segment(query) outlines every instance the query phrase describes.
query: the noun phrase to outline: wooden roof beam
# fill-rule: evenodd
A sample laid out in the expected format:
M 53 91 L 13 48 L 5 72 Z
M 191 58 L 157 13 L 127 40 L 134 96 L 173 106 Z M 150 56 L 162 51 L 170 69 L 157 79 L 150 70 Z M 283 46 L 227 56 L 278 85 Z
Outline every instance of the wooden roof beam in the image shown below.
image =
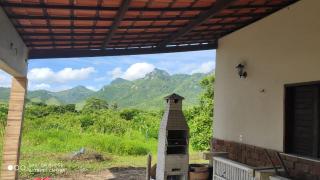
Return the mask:
M 45 33 L 40 32 L 38 33 L 28 32 L 25 32 L 21 33 L 21 36 L 53 36 L 92 36 L 104 36 L 107 34 L 103 33 Z M 148 34 L 148 35 L 155 34 L 169 34 L 172 32 L 146 32 L 142 34 Z M 118 35 L 139 35 L 141 34 L 140 32 L 134 33 L 128 33 L 122 32 L 124 33 L 115 33 Z
M 13 8 L 38 8 L 59 9 L 63 9 L 67 10 L 71 9 L 78 10 L 101 10 L 114 11 L 118 11 L 119 7 L 113 7 L 93 6 L 89 6 L 69 5 L 47 4 L 24 3 L 5 2 L 0 2 L 0 6 L 4 7 Z M 133 7 L 128 9 L 128 10 L 133 11 L 143 11 L 147 12 L 156 11 L 169 11 L 167 12 L 176 11 L 206 11 L 210 9 L 210 7 L 181 7 L 161 8 L 157 8 Z M 228 7 L 228 9 L 237 9 L 250 8 L 248 9 L 257 8 L 277 8 L 283 6 L 280 4 L 263 4 L 261 5 L 237 5 Z
M 217 0 L 215 4 L 207 11 L 202 13 L 194 20 L 189 23 L 188 24 L 188 25 L 181 29 L 176 33 L 172 34 L 170 37 L 159 44 L 159 47 L 163 47 L 182 36 L 191 31 L 197 26 L 203 23 L 209 19 L 211 18 L 222 10 L 226 8 L 236 1 L 237 0 Z
M 45 16 L 25 15 L 9 15 L 9 18 L 14 19 L 34 19 L 45 20 L 48 18 L 54 20 L 79 20 L 90 21 L 94 20 L 109 21 L 114 21 L 114 18 L 96 17 L 81 17 L 55 16 L 51 16 L 47 17 Z M 185 20 L 192 20 L 196 17 L 167 17 L 153 18 L 145 17 L 141 18 L 133 17 L 135 18 L 128 17 L 130 18 L 123 18 L 123 21 L 166 21 Z M 214 17 L 211 16 L 207 19 L 220 18 L 231 18 L 250 17 L 262 17 L 268 15 L 268 13 L 242 13 L 238 14 L 231 14 L 214 16 Z M 199 19 L 199 16 L 197 16 L 197 19 Z
M 102 47 L 103 48 L 105 48 L 108 44 L 112 38 L 112 37 L 119 26 L 121 21 L 122 21 L 129 7 L 131 0 L 123 0 L 120 7 L 119 11 L 117 13 L 115 20 L 114 20 L 112 25 L 109 31 Z
M 46 22 L 47 26 L 49 26 L 49 28 L 48 28 L 50 33 L 53 33 L 52 29 L 50 27 L 51 26 L 50 19 L 48 18 L 46 18 Z M 41 8 L 43 13 L 45 16 L 46 17 L 48 17 L 49 16 L 46 8 Z M 44 0 L 40 0 L 40 4 L 42 5 L 45 4 Z M 50 37 L 52 41 L 53 39 L 52 35 L 51 37 Z
M 91 32 L 94 33 L 96 29 L 98 22 L 98 20 L 95 20 L 93 23 L 93 24 L 90 29 L 91 29 Z M 100 11 L 98 10 L 95 11 L 95 15 L 96 19 L 98 17 L 100 17 Z M 98 0 L 97 2 L 97 6 L 102 6 L 103 2 L 103 0 Z M 90 36 L 90 39 L 92 40 L 94 37 L 95 36 Z M 91 45 L 92 41 L 91 40 L 90 43 L 89 47 L 93 46 Z M 76 26 L 73 26 L 73 30 L 74 28 Z
M 37 33 L 31 32 L 24 32 L 20 34 L 22 35 L 21 36 L 59 36 L 97 36 L 105 36 L 105 33 L 45 33 L 41 32 Z M 169 31 L 167 32 L 131 32 L 133 33 L 120 32 L 114 33 L 117 35 L 142 35 L 168 35 L 174 32 L 178 32 L 176 31 Z M 210 30 L 194 30 L 191 32 L 200 33 L 212 32 L 212 30 L 208 29 Z M 215 32 L 219 32 L 227 30 L 225 29 L 223 30 L 217 30 L 213 32 Z
M 92 29 L 93 26 L 75 26 L 71 27 L 67 26 L 53 26 L 39 25 L 41 26 L 33 25 L 17 25 L 14 27 L 21 29 L 45 29 L 49 28 L 56 29 Z M 171 28 L 180 28 L 185 26 L 183 25 L 155 25 L 151 26 L 119 26 L 118 29 L 144 29 Z M 201 24 L 204 26 L 217 26 L 236 25 L 243 25 L 247 23 L 244 21 L 242 22 L 232 22 L 214 23 L 209 23 Z M 102 29 L 111 28 L 111 26 L 96 26 L 93 28 L 98 29 Z
M 193 51 L 204 50 L 217 49 L 217 44 L 215 43 L 209 44 L 202 44 L 182 46 L 166 47 L 136 48 L 129 48 L 127 49 L 123 48 L 107 50 L 106 49 L 102 50 L 78 49 L 38 49 L 40 50 L 34 49 L 30 50 L 30 53 L 29 58 L 32 59 L 56 58 L 81 57 L 87 57 L 110 56 L 128 55 L 149 54 L 165 53 L 176 52 Z
M 135 41 L 144 40 L 158 40 L 163 39 L 163 36 L 157 37 L 153 37 L 153 36 L 151 37 L 144 37 L 140 38 L 134 37 L 126 37 L 125 40 Z M 45 39 L 29 38 L 25 38 L 25 40 L 27 43 L 44 42 L 51 42 L 51 39 Z M 71 41 L 76 42 L 90 42 L 88 41 L 97 42 L 101 42 L 105 39 L 103 38 L 96 39 L 88 38 L 90 39 L 85 38 L 87 39 L 74 39 Z M 212 36 L 212 38 L 216 38 L 220 37 L 220 34 L 214 33 L 213 31 L 213 33 L 202 35 L 198 35 L 201 36 Z M 59 42 L 70 42 L 71 40 L 72 39 L 68 39 L 64 38 L 66 39 L 54 39 L 54 41 Z M 189 35 L 183 37 L 190 38 L 196 38 L 199 36 L 197 35 Z M 122 38 L 114 38 L 111 40 L 116 41 L 120 41 L 124 39 Z

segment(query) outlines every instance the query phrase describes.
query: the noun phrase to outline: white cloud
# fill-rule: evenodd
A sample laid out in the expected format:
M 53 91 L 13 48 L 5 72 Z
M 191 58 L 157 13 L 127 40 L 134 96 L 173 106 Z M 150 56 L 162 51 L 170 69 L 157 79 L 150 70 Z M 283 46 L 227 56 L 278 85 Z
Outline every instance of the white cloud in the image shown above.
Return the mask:
M 122 77 L 123 73 L 121 68 L 120 67 L 116 67 L 118 68 L 114 68 L 111 72 L 110 70 L 106 75 L 107 76 L 104 76 L 98 77 L 93 80 L 96 82 L 101 82 L 109 80 L 109 79 L 114 80 L 114 79 Z M 110 77 L 111 75 L 111 79 Z
M 88 68 L 75 69 L 69 68 L 65 68 L 57 73 L 58 81 L 58 82 L 62 82 L 78 80 L 83 80 L 88 78 L 91 74 L 95 72 L 95 69 L 92 67 L 86 67 Z
M 136 64 L 132 64 L 125 72 L 122 72 L 120 68 L 115 68 L 112 72 L 119 77 L 120 77 L 127 80 L 135 80 L 141 78 L 142 78 L 148 73 L 152 72 L 155 68 L 156 67 L 152 64 L 146 63 L 134 63 Z
M 55 73 L 49 68 L 35 68 L 31 69 L 28 73 L 28 79 L 33 80 L 31 81 L 36 81 L 38 82 L 51 80 L 55 77 Z
M 50 85 L 45 83 L 40 83 L 42 84 L 36 84 L 31 86 L 30 88 L 33 90 L 43 90 L 44 89 L 48 90 L 52 87 Z
M 87 79 L 95 70 L 93 67 L 87 67 L 85 68 L 76 69 L 70 68 L 65 68 L 59 71 L 55 72 L 52 69 L 48 68 L 34 68 L 30 70 L 28 74 L 28 78 L 32 81 L 37 82 L 53 82 L 64 83 L 70 81 L 74 81 Z
M 100 90 L 96 87 L 92 86 L 86 86 L 86 88 L 91 90 L 93 91 L 97 91 Z
M 194 73 L 208 73 L 214 69 L 215 63 L 213 61 L 209 61 L 201 64 L 199 64 L 201 65 L 195 68 L 195 69 L 191 71 L 192 75 Z
M 123 73 L 121 68 L 118 67 L 114 69 L 109 73 L 112 75 L 112 79 L 115 79 L 121 77 Z
M 10 87 L 11 85 L 11 79 L 10 75 L 9 75 L 6 73 L 0 70 L 0 87 Z

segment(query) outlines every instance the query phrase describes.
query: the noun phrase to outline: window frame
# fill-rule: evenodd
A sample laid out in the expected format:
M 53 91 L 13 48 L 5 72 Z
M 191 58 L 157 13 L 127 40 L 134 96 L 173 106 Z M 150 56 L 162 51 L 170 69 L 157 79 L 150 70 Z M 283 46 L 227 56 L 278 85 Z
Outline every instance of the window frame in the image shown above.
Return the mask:
M 310 82 L 306 82 L 289 84 L 285 84 L 284 87 L 284 114 L 283 133 L 284 131 L 283 138 L 283 145 L 284 153 L 291 154 L 302 157 L 304 157 L 312 159 L 320 160 L 320 81 L 312 81 Z M 314 130 L 316 134 L 315 136 L 314 134 L 316 145 L 313 145 L 313 155 L 311 156 L 307 156 L 299 154 L 293 153 L 292 147 L 291 147 L 293 143 L 292 142 L 293 139 L 291 137 L 294 125 L 290 120 L 291 118 L 292 120 L 293 110 L 292 111 L 293 103 L 293 92 L 294 88 L 298 87 L 302 87 L 300 86 L 316 86 L 318 89 L 316 104 L 316 112 L 318 120 L 318 121 L 315 120 L 314 124 L 315 122 Z

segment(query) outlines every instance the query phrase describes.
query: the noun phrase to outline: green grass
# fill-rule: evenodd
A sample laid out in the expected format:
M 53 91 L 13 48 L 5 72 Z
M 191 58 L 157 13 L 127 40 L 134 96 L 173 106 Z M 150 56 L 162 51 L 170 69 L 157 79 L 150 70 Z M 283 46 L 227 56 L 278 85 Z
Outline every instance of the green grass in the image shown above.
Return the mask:
M 2 137 L 4 137 L 5 129 L 3 125 L 0 125 L 0 166 L 2 163 L 2 158 L 3 146 L 3 142 L 4 138 Z
M 26 179 L 30 179 L 36 177 L 44 177 L 48 176 L 53 177 L 82 172 L 94 172 L 113 167 L 145 167 L 146 163 L 146 157 L 149 153 L 153 155 L 153 163 L 156 163 L 157 141 L 157 134 L 161 117 L 159 112 L 135 110 L 106 110 L 79 112 L 73 110 L 66 106 L 58 106 L 28 105 L 25 112 L 20 161 L 20 165 L 23 169 L 19 171 L 20 176 Z M 99 162 L 95 159 L 82 159 L 72 160 L 71 155 L 78 151 L 83 147 L 88 151 L 102 155 L 104 160 Z M 0 106 L 0 151 L 2 150 L 2 143 L 7 110 L 6 106 Z M 190 163 L 202 162 L 200 154 L 190 148 Z M 44 170 L 39 172 L 37 169 Z
M 53 166 L 52 169 L 63 169 L 63 172 L 50 172 L 46 171 L 46 172 L 39 173 L 24 171 L 20 171 L 20 176 L 25 178 L 38 177 L 44 177 L 48 176 L 52 177 L 59 176 L 67 174 L 71 174 L 79 172 L 97 172 L 113 167 L 146 167 L 147 157 L 146 155 L 133 156 L 127 155 L 120 156 L 107 153 L 102 154 L 109 159 L 100 162 L 96 161 L 74 161 L 63 159 L 61 158 L 70 154 L 62 153 L 42 153 L 38 154 L 28 153 L 22 153 L 20 164 L 26 167 L 41 167 L 49 164 Z M 209 163 L 202 159 L 200 152 L 190 152 L 190 163 Z M 157 159 L 155 151 L 152 155 L 152 164 L 156 164 Z
M 145 167 L 146 163 L 146 156 L 149 152 L 153 157 L 153 163 L 157 161 L 156 153 L 157 139 L 150 139 L 146 140 L 140 133 L 127 133 L 120 137 L 112 134 L 101 134 L 73 132 L 60 130 L 50 130 L 46 131 L 40 130 L 35 130 L 30 132 L 26 132 L 23 137 L 22 144 L 20 163 L 21 166 L 25 167 L 28 170 L 20 171 L 20 176 L 26 178 L 51 176 L 51 177 L 79 172 L 95 172 L 114 167 Z M 84 147 L 88 150 L 97 152 L 103 155 L 105 159 L 104 161 L 92 161 L 70 160 L 70 156 L 82 147 Z M 190 162 L 193 163 L 202 163 L 206 161 L 201 160 L 201 154 L 191 149 Z M 44 172 L 35 172 L 35 167 L 40 168 L 49 165 L 53 169 L 64 170 L 59 172 L 47 170 Z
M 152 139 L 146 140 L 141 134 L 133 133 L 127 133 L 120 137 L 114 135 L 106 134 L 83 133 L 77 132 L 71 132 L 60 130 L 49 130 L 45 131 L 41 130 L 35 130 L 30 132 L 24 132 L 23 136 L 20 162 L 20 166 L 25 167 L 25 170 L 19 172 L 21 177 L 25 178 L 44 177 L 48 176 L 52 177 L 81 172 L 98 172 L 113 167 L 145 167 L 147 154 L 151 153 L 153 157 L 153 163 L 157 161 L 156 150 L 157 143 L 156 139 Z M 105 159 L 104 161 L 92 161 L 70 160 L 69 158 L 74 152 L 79 150 L 81 147 L 85 147 L 87 150 L 91 150 L 102 154 Z M 201 160 L 201 154 L 191 149 L 190 152 L 190 163 L 202 163 L 206 161 Z M 35 168 L 46 169 L 44 172 L 36 172 Z M 46 166 L 51 166 L 47 170 Z M 2 150 L 2 144 L 0 144 L 1 148 Z
M 32 170 L 32 167 L 43 167 L 47 165 L 51 166 L 51 169 L 55 170 L 56 169 L 64 171 L 58 172 L 52 172 L 48 171 L 39 173 L 30 171 L 20 171 L 20 176 L 29 178 L 34 177 L 40 177 L 51 176 L 51 177 L 79 172 L 97 172 L 108 168 L 115 167 L 144 167 L 146 164 L 146 156 L 122 156 L 109 154 L 105 153 L 104 156 L 108 158 L 107 160 L 99 162 L 100 161 L 74 161 L 61 158 L 69 155 L 64 153 L 46 153 L 36 154 L 28 153 L 26 154 L 22 153 L 21 162 L 20 160 L 20 165 Z
M 135 132 L 127 132 L 121 136 L 112 134 L 93 133 L 83 132 L 85 133 L 51 129 L 46 131 L 39 129 L 41 130 L 33 130 L 25 133 L 22 140 L 21 159 L 21 165 L 29 170 L 20 172 L 21 177 L 55 176 L 65 173 L 59 172 L 50 172 L 48 171 L 40 173 L 29 171 L 33 167 L 41 167 L 45 165 L 62 166 L 66 173 L 71 173 L 81 171 L 89 172 L 102 170 L 111 167 L 136 166 L 140 167 L 145 165 L 147 153 L 156 154 L 156 150 L 157 140 L 152 138 L 151 139 L 147 139 L 139 133 Z M 102 154 L 105 159 L 104 161 L 71 161 L 69 157 L 84 146 L 88 150 Z
M 156 139 L 150 139 L 146 140 L 142 135 L 134 132 L 132 133 L 126 133 L 121 136 L 112 134 L 90 133 L 85 133 L 51 129 L 46 131 L 40 130 L 36 130 L 26 133 L 23 138 L 22 152 L 28 153 L 29 152 L 39 152 L 43 153 L 58 152 L 70 152 L 79 150 L 82 146 L 99 152 L 103 152 L 116 154 L 121 155 L 145 155 L 156 150 Z

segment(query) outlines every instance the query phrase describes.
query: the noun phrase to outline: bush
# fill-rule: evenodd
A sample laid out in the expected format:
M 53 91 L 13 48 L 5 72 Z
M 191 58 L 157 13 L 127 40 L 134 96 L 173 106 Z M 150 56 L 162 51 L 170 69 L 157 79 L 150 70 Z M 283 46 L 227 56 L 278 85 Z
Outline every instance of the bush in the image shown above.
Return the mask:
M 94 129 L 95 131 L 100 133 L 115 134 L 121 135 L 125 133 L 129 128 L 130 130 L 129 124 L 128 122 L 120 118 L 119 114 L 117 112 L 110 110 L 106 110 L 104 111 L 100 111 L 98 115 L 96 115 L 96 118 L 94 124 Z
M 4 104 L 0 104 L 0 128 L 4 128 L 6 124 L 7 118 L 8 106 Z
M 101 110 L 108 109 L 109 107 L 108 103 L 104 100 L 93 97 L 92 97 L 88 99 L 87 99 L 83 108 L 82 111 L 86 112 L 91 111 Z
M 210 146 L 210 142 L 212 137 L 212 120 L 210 117 L 198 115 L 193 119 L 189 120 L 190 134 L 191 139 L 190 139 L 193 149 L 198 150 L 209 150 Z
M 80 117 L 81 128 L 84 130 L 86 130 L 95 123 L 94 122 L 94 121 L 91 117 L 87 116 L 82 116 L 84 117 Z
M 123 119 L 127 120 L 131 120 L 136 116 L 138 116 L 141 111 L 136 109 L 125 109 L 120 112 L 120 117 Z
M 150 142 L 143 141 L 127 138 L 129 137 L 123 136 L 118 136 L 110 134 L 108 135 L 104 134 L 91 134 L 91 135 L 83 137 L 84 141 L 84 147 L 88 147 L 97 151 L 120 155 L 145 155 L 152 151 L 153 150 L 150 146 Z M 152 141 L 152 146 L 156 145 L 156 141 Z

